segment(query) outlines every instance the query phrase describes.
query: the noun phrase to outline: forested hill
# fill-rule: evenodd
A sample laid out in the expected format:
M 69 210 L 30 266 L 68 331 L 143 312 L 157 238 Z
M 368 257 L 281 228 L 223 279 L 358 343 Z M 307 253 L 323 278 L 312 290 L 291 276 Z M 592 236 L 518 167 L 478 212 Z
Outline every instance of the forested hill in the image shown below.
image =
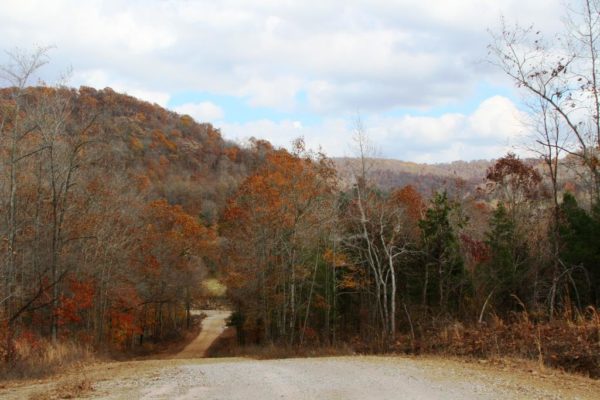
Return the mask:
M 479 197 L 490 199 L 492 194 L 485 188 L 489 183 L 487 176 L 488 172 L 497 160 L 454 161 L 447 163 L 428 164 L 389 159 L 374 158 L 366 160 L 367 175 L 372 183 L 384 191 L 389 191 L 409 185 L 413 187 L 422 195 L 427 198 L 440 191 L 445 191 L 454 196 L 478 193 Z M 558 163 L 559 173 L 557 177 L 558 190 L 562 193 L 568 190 L 585 203 L 585 182 L 580 178 L 584 173 L 575 155 L 562 157 Z M 354 178 L 359 170 L 360 158 L 333 158 L 342 187 L 350 187 L 354 182 Z M 550 190 L 551 181 L 547 171 L 547 167 L 541 159 L 531 158 L 525 158 L 521 160 L 524 164 L 533 168 L 540 174 L 546 191 Z
M 86 343 L 112 346 L 131 346 L 133 336 L 138 341 L 170 337 L 189 323 L 189 310 L 200 289 L 200 281 L 217 263 L 218 214 L 242 180 L 261 163 L 269 143 L 255 140 L 246 150 L 226 141 L 214 127 L 109 89 L 38 87 L 0 90 L 0 152 L 2 157 L 0 191 L 2 210 L 0 229 L 4 257 L 0 290 L 2 320 L 8 329 L 0 329 L 0 357 L 7 359 L 17 358 L 11 337 L 56 340 L 75 337 Z
M 128 186 L 137 188 L 146 200 L 164 198 L 171 204 L 179 204 L 190 214 L 201 215 L 206 222 L 213 222 L 226 198 L 255 164 L 255 152 L 241 149 L 235 144 L 224 140 L 218 130 L 208 123 L 198 123 L 188 116 L 178 114 L 160 107 L 124 94 L 117 93 L 109 88 L 98 90 L 86 86 L 79 89 L 66 89 L 60 95 L 67 109 L 62 117 L 68 120 L 77 120 L 80 127 L 87 122 L 91 123 L 88 134 L 92 140 L 89 146 L 89 163 L 94 167 L 106 168 L 107 178 L 130 182 Z M 28 107 L 34 107 L 34 98 L 39 98 L 47 89 L 29 89 L 27 96 Z M 48 101 L 50 96 L 57 96 L 47 93 L 42 101 Z M 9 91 L 5 90 L 2 98 L 7 98 Z
M 493 160 L 459 161 L 448 163 L 430 164 L 409 162 L 391 159 L 374 158 L 368 160 L 367 167 L 369 176 L 376 185 L 385 190 L 389 190 L 409 185 L 413 186 L 424 195 L 428 196 L 443 188 L 453 192 L 457 180 L 463 181 L 469 188 L 473 188 L 485 182 L 486 172 L 489 167 L 493 165 Z M 353 176 L 358 169 L 360 160 L 356 158 L 335 158 L 334 161 L 342 182 L 348 184 L 352 182 Z

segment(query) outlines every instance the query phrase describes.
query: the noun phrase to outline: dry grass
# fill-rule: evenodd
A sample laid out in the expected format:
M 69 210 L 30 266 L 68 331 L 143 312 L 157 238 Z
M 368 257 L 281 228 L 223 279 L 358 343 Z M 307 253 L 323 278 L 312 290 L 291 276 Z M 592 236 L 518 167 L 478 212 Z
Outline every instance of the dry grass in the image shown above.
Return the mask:
M 118 360 L 125 361 L 135 359 L 162 359 L 178 353 L 189 343 L 196 338 L 200 330 L 202 316 L 194 316 L 191 329 L 183 331 L 177 336 L 159 343 L 146 342 L 143 346 L 127 351 L 107 348 L 94 350 L 92 346 L 80 344 L 74 341 L 64 341 L 53 344 L 48 340 L 32 334 L 25 333 L 15 340 L 11 349 L 11 361 L 7 363 L 6 337 L 2 337 L 2 332 L 0 331 L 0 347 L 0 381 L 7 380 L 37 379 L 47 377 L 89 364 L 95 361 Z M 79 381 L 69 386 L 76 387 L 86 385 Z
M 400 335 L 389 351 L 398 353 L 439 355 L 481 360 L 519 359 L 536 364 L 539 371 L 543 371 L 546 366 L 580 374 L 595 378 L 600 378 L 600 315 L 594 310 L 588 310 L 587 315 L 581 315 L 574 319 L 568 316 L 550 321 L 534 321 L 527 313 L 516 313 L 509 319 L 504 319 L 494 316 L 483 324 L 467 324 L 455 321 L 447 321 L 443 324 L 438 320 L 428 326 L 421 322 L 415 340 L 408 334 Z M 346 355 L 351 355 L 357 352 L 366 354 L 379 353 L 371 344 L 357 341 L 341 347 L 325 347 L 315 346 L 293 347 L 277 345 L 262 345 L 238 346 L 234 328 L 228 328 L 225 334 L 214 343 L 209 350 L 209 355 L 213 357 L 228 357 L 243 356 L 260 359 Z
M 408 335 L 400 337 L 395 346 L 396 351 L 411 353 L 416 346 L 418 353 L 460 356 L 493 359 L 507 357 L 515 357 L 535 361 L 541 369 L 548 366 L 582 374 L 600 379 L 600 320 L 595 312 L 585 317 L 581 316 L 574 321 L 567 318 L 541 322 L 533 322 L 525 312 L 516 315 L 509 322 L 496 317 L 484 324 L 464 325 L 460 323 L 451 323 L 442 328 L 423 329 L 415 347 Z
M 11 379 L 38 378 L 54 374 L 67 368 L 73 367 L 91 362 L 94 358 L 93 353 L 90 347 L 71 342 L 61 342 L 53 344 L 45 340 L 39 340 L 34 343 L 30 341 L 21 340 L 17 340 L 15 344 L 15 353 L 14 360 L 8 363 L 0 364 L 0 379 Z
M 90 380 L 86 378 L 73 378 L 63 382 L 51 390 L 36 393 L 29 396 L 29 400 L 44 400 L 67 399 L 75 399 L 80 398 L 94 391 L 94 389 Z

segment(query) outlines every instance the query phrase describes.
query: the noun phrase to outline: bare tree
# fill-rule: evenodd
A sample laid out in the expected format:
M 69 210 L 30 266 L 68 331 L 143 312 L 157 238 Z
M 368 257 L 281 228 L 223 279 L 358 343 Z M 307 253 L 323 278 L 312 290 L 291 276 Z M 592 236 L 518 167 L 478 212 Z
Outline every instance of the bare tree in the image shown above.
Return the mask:
M 374 148 L 369 140 L 361 120 L 357 118 L 355 126 L 355 145 L 359 159 L 359 168 L 354 171 L 355 188 L 354 188 L 356 209 L 358 214 L 354 216 L 355 234 L 345 238 L 344 244 L 362 257 L 361 263 L 365 264 L 372 278 L 374 293 L 375 309 L 381 323 L 384 334 L 384 345 L 395 338 L 396 332 L 396 314 L 398 291 L 397 279 L 398 275 L 398 258 L 407 252 L 402 235 L 402 228 L 404 220 L 403 210 L 395 205 L 391 197 L 381 195 L 369 185 L 367 176 L 374 152 Z
M 600 25 L 600 0 L 582 0 L 575 6 L 567 8 L 565 33 L 549 40 L 544 37 L 541 31 L 537 30 L 532 26 L 524 28 L 517 25 L 510 27 L 502 20 L 500 32 L 492 32 L 492 42 L 488 47 L 493 63 L 502 69 L 513 82 L 535 100 L 535 112 L 541 127 L 541 143 L 551 176 L 555 176 L 554 166 L 561 152 L 579 158 L 588 173 L 590 181 L 589 188 L 590 202 L 600 200 L 600 171 L 599 167 L 600 129 L 600 89 L 598 60 Z
M 61 264 L 61 254 L 67 240 L 65 233 L 66 222 L 69 216 L 76 218 L 71 211 L 71 199 L 76 180 L 76 175 L 83 162 L 82 155 L 84 148 L 94 140 L 89 137 L 88 132 L 94 123 L 95 118 L 93 114 L 80 123 L 75 123 L 71 115 L 72 101 L 70 91 L 60 87 L 46 95 L 41 95 L 31 113 L 42 138 L 42 147 L 44 151 L 46 181 L 49 186 L 48 190 L 50 203 L 51 247 L 49 267 L 50 273 L 50 281 L 55 283 L 52 289 L 52 302 L 51 307 L 52 321 L 51 325 L 52 341 L 56 342 L 58 328 L 57 311 L 60 292 L 59 283 L 68 270 Z M 72 236 L 71 241 L 79 238 Z
M 559 230 L 560 215 L 559 210 L 560 182 L 559 175 L 567 164 L 563 160 L 563 155 L 568 155 L 571 160 L 580 160 L 573 168 L 587 187 L 590 207 L 600 200 L 600 80 L 598 60 L 600 48 L 600 0 L 579 0 L 566 6 L 564 33 L 549 39 L 532 26 L 524 28 L 517 25 L 510 27 L 503 20 L 500 31 L 492 34 L 493 41 L 488 47 L 494 64 L 498 66 L 528 95 L 529 115 L 534 136 L 530 149 L 539 154 L 546 168 L 551 188 L 553 210 L 549 227 L 551 240 L 548 257 L 551 264 L 547 298 L 550 317 L 554 314 L 556 301 L 562 280 L 573 282 L 570 276 L 571 269 L 560 259 Z
M 17 233 L 19 225 L 17 214 L 18 204 L 17 192 L 19 184 L 19 166 L 28 158 L 42 151 L 42 147 L 33 148 L 23 145 L 24 141 L 35 132 L 37 127 L 23 113 L 23 109 L 26 105 L 26 88 L 35 73 L 48 62 L 48 48 L 41 47 L 29 54 L 19 49 L 8 52 L 9 63 L 0 67 L 0 76 L 10 87 L 11 92 L 10 101 L 2 107 L 0 118 L 0 144 L 5 155 L 3 169 L 6 175 L 6 193 L 3 207 L 6 211 L 6 228 L 7 246 L 3 272 L 4 289 L 1 298 L 4 303 L 4 310 L 10 320 L 13 315 L 15 306 L 16 280 Z

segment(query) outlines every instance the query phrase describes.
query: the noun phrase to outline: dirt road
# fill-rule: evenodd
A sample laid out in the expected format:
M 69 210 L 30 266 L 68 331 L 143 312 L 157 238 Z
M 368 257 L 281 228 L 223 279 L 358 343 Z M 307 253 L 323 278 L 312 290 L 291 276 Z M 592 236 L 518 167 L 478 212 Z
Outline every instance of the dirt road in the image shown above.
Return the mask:
M 229 311 L 213 310 L 201 310 L 200 313 L 206 314 L 206 318 L 202 322 L 202 329 L 198 337 L 189 344 L 179 353 L 172 358 L 187 359 L 204 358 L 206 352 L 215 339 L 219 337 L 226 327 L 226 319 L 230 316 L 231 312 Z
M 361 356 L 268 360 L 261 361 L 241 358 L 208 359 L 202 358 L 211 342 L 222 332 L 227 314 L 223 312 L 210 312 L 203 322 L 202 334 L 173 359 L 101 363 L 50 380 L 12 385 L 0 390 L 0 399 L 33 399 L 76 398 L 109 399 L 226 399 L 230 400 L 333 399 L 401 399 L 405 400 L 464 399 L 600 399 L 600 382 L 551 370 L 532 369 L 529 364 L 492 365 L 486 362 L 466 362 L 432 358 L 415 358 L 395 356 Z

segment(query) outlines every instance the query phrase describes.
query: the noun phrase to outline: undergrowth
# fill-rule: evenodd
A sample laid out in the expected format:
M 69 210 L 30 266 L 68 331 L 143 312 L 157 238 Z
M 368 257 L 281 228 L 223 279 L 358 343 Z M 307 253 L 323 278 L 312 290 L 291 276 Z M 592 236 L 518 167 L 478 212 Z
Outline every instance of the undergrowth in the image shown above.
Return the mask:
M 256 359 L 279 359 L 299 357 L 321 357 L 351 355 L 355 354 L 354 350 L 348 345 L 343 343 L 338 346 L 317 346 L 313 345 L 297 346 L 290 346 L 272 343 L 265 345 L 255 344 L 242 346 L 238 346 L 234 328 L 229 327 L 211 346 L 207 351 L 208 357 L 248 357 Z
M 541 365 L 583 374 L 595 378 L 600 378 L 600 317 L 596 311 L 591 308 L 586 316 L 580 315 L 573 319 L 569 316 L 548 321 L 534 321 L 526 312 L 516 314 L 508 321 L 495 316 L 485 323 L 481 324 L 466 325 L 459 322 L 450 323 L 440 328 L 421 328 L 419 334 L 413 341 L 410 335 L 401 335 L 392 349 L 400 352 L 433 354 L 487 358 L 517 357 L 536 361 Z
M 89 345 L 88 346 L 69 341 L 59 342 L 54 344 L 49 341 L 44 339 L 40 339 L 33 341 L 28 338 L 19 338 L 14 343 L 12 360 L 0 363 L 0 379 L 9 379 L 38 378 L 54 374 L 65 369 L 91 362 L 95 359 L 94 353 Z
M 146 341 L 131 348 L 98 348 L 72 340 L 65 339 L 53 344 L 50 340 L 38 336 L 29 332 L 23 332 L 16 338 L 11 341 L 7 341 L 6 332 L 0 330 L 0 380 L 32 379 L 47 377 L 74 368 L 97 361 L 104 361 L 113 360 L 122 361 L 134 359 L 157 358 L 162 358 L 179 352 L 199 334 L 202 316 L 194 316 L 190 329 L 183 330 L 160 341 Z M 73 385 L 73 391 L 80 386 L 86 390 L 86 383 L 77 381 Z
M 492 359 L 515 358 L 535 361 L 542 368 L 546 366 L 589 376 L 595 378 L 600 378 L 600 314 L 595 310 L 590 308 L 586 315 L 580 315 L 574 318 L 568 315 L 552 320 L 535 319 L 525 312 L 512 314 L 510 318 L 502 319 L 496 316 L 483 323 L 466 324 L 458 321 L 444 321 L 440 320 L 418 321 L 413 337 L 410 333 L 400 333 L 395 342 L 383 352 L 381 346 L 376 346 L 371 342 L 358 339 L 351 339 L 337 346 L 310 345 L 301 347 L 272 344 L 241 346 L 237 344 L 234 328 L 228 328 L 225 334 L 214 343 L 209 350 L 209 355 L 213 357 L 244 356 L 259 359 L 268 359 L 298 357 L 312 357 L 363 354 L 383 354 L 387 353 L 424 354 L 482 359 Z

